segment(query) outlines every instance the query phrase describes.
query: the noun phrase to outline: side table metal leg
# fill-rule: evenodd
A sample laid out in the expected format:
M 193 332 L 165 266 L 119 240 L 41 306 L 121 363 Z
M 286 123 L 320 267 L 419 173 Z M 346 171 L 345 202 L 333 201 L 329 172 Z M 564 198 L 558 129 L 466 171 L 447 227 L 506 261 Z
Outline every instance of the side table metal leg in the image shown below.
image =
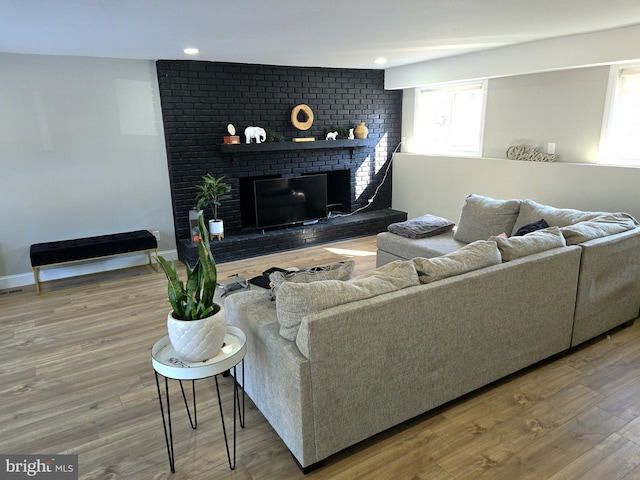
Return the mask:
M 216 389 L 219 407 L 221 421 L 227 454 L 229 466 L 231 470 L 235 470 L 236 458 L 235 438 L 236 426 L 236 412 L 235 408 L 236 404 L 235 399 L 232 400 L 234 407 L 234 442 L 233 463 L 232 463 L 227 435 L 226 428 L 223 411 L 221 398 L 219 388 L 218 379 L 217 375 L 213 378 L 215 379 Z M 234 394 L 235 397 L 235 391 Z
M 170 407 L 168 379 L 164 376 L 165 386 L 165 391 L 167 407 L 167 418 L 165 421 L 165 416 L 164 409 L 160 387 L 159 374 L 155 372 L 158 396 L 163 423 L 165 438 L 169 460 L 171 472 L 175 474 L 175 461 L 173 441 Z
M 182 380 L 179 381 L 186 409 L 192 429 L 197 429 L 197 416 L 196 397 L 195 380 L 192 380 L 192 387 L 193 413 L 194 411 L 193 420 L 192 418 L 183 385 Z
M 244 358 L 241 363 L 242 365 L 242 383 L 238 383 L 238 378 L 236 374 L 236 367 L 234 367 L 234 396 L 238 406 L 238 415 L 240 422 L 241 429 L 245 427 L 245 402 L 244 379 Z M 242 407 L 240 401 L 240 397 L 238 393 L 238 389 L 242 389 Z

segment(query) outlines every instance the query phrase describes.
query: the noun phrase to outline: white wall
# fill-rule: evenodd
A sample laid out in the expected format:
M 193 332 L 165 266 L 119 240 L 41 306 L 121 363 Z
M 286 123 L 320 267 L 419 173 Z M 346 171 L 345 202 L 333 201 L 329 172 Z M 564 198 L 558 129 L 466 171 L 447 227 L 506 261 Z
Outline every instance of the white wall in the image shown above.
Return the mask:
M 600 140 L 610 63 L 640 58 L 640 25 L 612 31 L 566 37 L 393 69 L 387 72 L 386 88 L 404 87 L 402 131 L 404 153 L 394 155 L 392 207 L 409 213 L 410 218 L 429 212 L 457 221 L 465 194 L 474 193 L 499 198 L 528 198 L 558 207 L 605 211 L 625 211 L 640 219 L 640 168 L 595 165 Z M 412 154 L 414 103 L 414 85 L 482 77 L 489 78 L 483 154 L 483 158 L 432 157 Z M 507 146 L 520 143 L 546 148 L 547 142 L 554 142 L 561 161 L 553 163 L 514 161 L 505 159 Z M 599 66 L 586 66 L 589 62 Z
M 430 61 L 385 69 L 385 89 L 401 89 L 436 83 L 527 74 L 622 62 L 640 59 L 640 25 L 633 25 L 626 27 L 548 39 Z
M 483 149 L 483 156 L 490 158 L 505 158 L 508 146 L 523 144 L 538 147 L 541 152 L 547 152 L 547 143 L 555 143 L 559 162 L 596 163 L 598 154 L 609 76 L 609 66 L 599 66 L 533 74 L 494 78 L 488 80 Z M 403 91 L 403 152 L 416 153 L 413 146 L 413 132 L 415 101 L 415 89 L 410 88 Z
M 489 79 L 482 155 L 491 158 L 505 158 L 507 148 L 512 145 L 524 144 L 539 147 L 541 152 L 546 152 L 548 142 L 556 143 L 556 153 L 560 162 L 596 163 L 600 139 L 609 74 L 609 67 L 602 66 Z
M 437 157 L 409 154 L 395 154 L 393 164 L 393 208 L 408 212 L 409 218 L 429 213 L 441 216 L 457 222 L 465 195 L 473 193 L 501 199 L 529 198 L 538 202 L 562 208 L 572 208 L 595 211 L 624 211 L 640 219 L 640 168 L 630 168 L 583 164 L 530 162 L 504 159 Z
M 160 230 L 160 250 L 172 255 L 175 250 L 174 232 L 166 154 L 155 63 L 148 61 L 0 54 L 0 163 L 2 167 L 0 177 L 1 224 L 0 229 L 0 289 L 33 283 L 28 246 L 35 243 L 141 229 Z M 42 279 L 57 278 L 81 271 L 87 273 L 146 261 L 143 255 L 93 263 L 85 267 L 64 267 L 43 272 Z

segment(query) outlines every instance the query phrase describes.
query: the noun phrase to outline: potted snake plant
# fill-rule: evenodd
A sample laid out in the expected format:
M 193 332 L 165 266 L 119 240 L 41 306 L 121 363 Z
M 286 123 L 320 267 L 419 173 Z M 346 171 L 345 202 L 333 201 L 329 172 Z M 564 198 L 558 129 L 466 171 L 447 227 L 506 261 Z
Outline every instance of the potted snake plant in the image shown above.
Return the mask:
M 201 210 L 208 206 L 212 208 L 213 218 L 209 222 L 209 231 L 212 239 L 215 235 L 219 239 L 224 238 L 224 225 L 222 220 L 218 218 L 218 208 L 221 204 L 221 201 L 230 198 L 229 193 L 232 187 L 223 181 L 225 177 L 213 177 L 210 173 L 202 177 L 202 183 L 196 185 L 197 192 L 196 197 L 198 201 L 196 209 Z
M 158 261 L 168 280 L 168 298 L 173 310 L 168 314 L 167 325 L 170 342 L 180 358 L 189 362 L 200 362 L 205 361 L 217 355 L 223 345 L 226 329 L 226 320 L 223 306 L 213 300 L 217 285 L 217 268 L 211 252 L 208 233 L 203 218 L 199 216 L 199 228 L 202 233 L 200 241 L 197 243 L 199 259 L 193 269 L 186 265 L 187 274 L 186 283 L 180 279 L 176 270 L 175 262 L 168 263 L 162 256 L 158 256 Z

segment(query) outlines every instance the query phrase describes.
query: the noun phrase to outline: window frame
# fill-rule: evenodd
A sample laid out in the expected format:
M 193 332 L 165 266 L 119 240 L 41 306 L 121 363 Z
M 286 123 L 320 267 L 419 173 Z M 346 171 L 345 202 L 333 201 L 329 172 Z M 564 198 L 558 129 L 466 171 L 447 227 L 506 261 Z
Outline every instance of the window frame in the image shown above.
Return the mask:
M 614 124 L 614 115 L 616 114 L 621 92 L 624 71 L 636 70 L 635 74 L 640 75 L 640 63 L 636 62 L 632 63 L 624 63 L 612 65 L 610 67 L 605 103 L 600 142 L 598 153 L 597 163 L 602 165 L 625 166 L 640 166 L 640 149 L 635 157 L 622 156 L 614 154 L 614 150 L 610 145 L 612 140 L 610 140 L 611 130 Z
M 481 157 L 483 152 L 488 86 L 488 79 L 476 79 L 478 80 L 455 82 L 449 82 L 434 84 L 422 85 L 415 88 L 414 114 L 413 131 L 413 145 L 416 153 L 424 155 L 435 156 L 476 157 Z M 423 91 L 449 91 L 454 92 L 467 90 L 475 86 L 480 87 L 481 91 L 481 102 L 478 138 L 478 149 L 452 149 L 450 143 L 446 149 L 433 149 L 425 148 L 425 144 L 419 141 L 420 135 L 420 108 L 421 102 L 420 98 Z

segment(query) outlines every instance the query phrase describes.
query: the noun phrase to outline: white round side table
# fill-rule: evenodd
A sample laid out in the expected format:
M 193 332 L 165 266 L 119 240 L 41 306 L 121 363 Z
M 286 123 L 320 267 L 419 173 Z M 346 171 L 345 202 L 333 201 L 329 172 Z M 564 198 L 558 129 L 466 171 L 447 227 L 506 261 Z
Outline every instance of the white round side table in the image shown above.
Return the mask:
M 192 429 L 197 429 L 197 417 L 195 381 L 214 376 L 222 426 L 230 469 L 234 471 L 236 462 L 236 414 L 239 419 L 241 428 L 244 428 L 244 387 L 239 383 L 236 368 L 242 362 L 242 383 L 244 383 L 244 358 L 246 351 L 246 336 L 242 330 L 236 327 L 228 325 L 222 349 L 216 356 L 204 362 L 192 363 L 180 359 L 171 345 L 168 335 L 154 343 L 151 352 L 152 364 L 154 369 L 163 424 L 171 472 L 175 474 L 175 461 L 168 380 L 179 380 L 185 406 Z M 233 368 L 234 387 L 233 402 L 234 408 L 233 449 L 233 463 L 230 453 L 218 382 L 218 375 L 229 371 Z M 182 381 L 192 381 L 193 403 L 193 417 L 192 417 Z M 160 375 L 164 378 L 165 389 L 166 417 L 160 386 Z M 240 390 L 242 390 L 242 406 L 240 402 Z

